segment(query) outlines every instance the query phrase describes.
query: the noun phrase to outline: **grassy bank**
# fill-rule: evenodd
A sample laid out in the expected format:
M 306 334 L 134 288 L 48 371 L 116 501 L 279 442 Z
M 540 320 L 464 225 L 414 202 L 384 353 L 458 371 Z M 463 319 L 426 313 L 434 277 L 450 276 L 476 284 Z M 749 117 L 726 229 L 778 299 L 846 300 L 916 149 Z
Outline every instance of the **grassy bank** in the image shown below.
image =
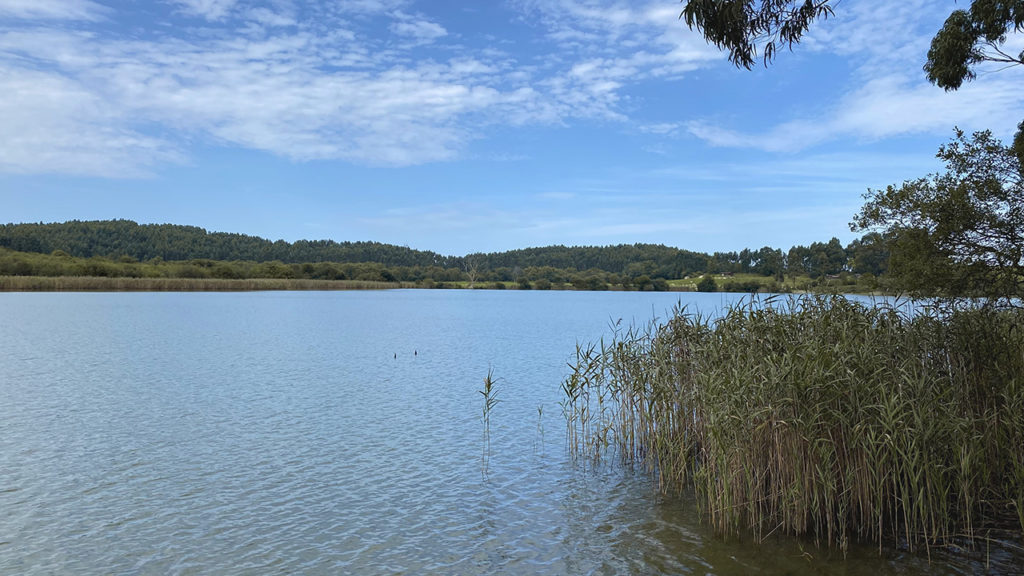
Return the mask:
M 566 269 L 547 266 L 507 266 L 471 273 L 461 267 L 389 265 L 377 261 L 351 262 L 284 262 L 277 260 L 216 260 L 204 258 L 171 261 L 155 258 L 142 261 L 127 255 L 114 258 L 99 257 L 76 257 L 60 250 L 51 253 L 21 252 L 0 246 L 0 277 L 12 276 L 62 278 L 67 277 L 226 280 L 273 279 L 278 280 L 342 280 L 383 283 L 402 283 L 424 288 L 469 288 L 537 290 L 694 291 L 698 289 L 739 293 L 766 292 L 828 291 L 844 293 L 874 291 L 885 287 L 869 274 L 810 277 L 806 275 L 767 276 L 755 274 L 710 274 L 663 270 L 653 277 L 633 271 L 628 274 L 593 268 L 581 269 L 579 265 L 566 262 Z M 697 286 L 706 277 L 713 281 L 711 286 Z M 38 284 L 34 282 L 12 280 L 16 283 Z M 681 273 L 686 277 L 670 279 Z
M 519 282 L 434 282 L 429 280 L 413 281 L 341 280 L 295 278 L 234 278 L 154 277 L 98 276 L 78 275 L 56 276 L 0 275 L 0 292 L 27 291 L 247 291 L 270 290 L 349 290 L 403 288 L 452 289 L 528 290 L 596 290 L 619 291 L 628 290 L 618 285 L 603 285 L 599 288 L 588 286 L 579 287 L 567 283 L 538 285 Z M 666 285 L 665 291 L 695 291 L 687 285 Z M 633 286 L 627 291 L 636 291 Z
M 411 283 L 361 281 L 355 280 L 264 279 L 160 278 L 93 277 L 85 276 L 50 277 L 24 276 L 0 276 L 0 291 L 12 292 L 47 291 L 88 291 L 101 292 L 124 291 L 252 291 L 275 290 L 363 290 L 416 287 Z
M 694 487 L 709 522 L 723 534 L 751 530 L 759 536 L 781 531 L 813 537 L 844 548 L 853 539 L 911 548 L 986 538 L 1008 531 L 1018 540 L 1024 523 L 1024 318 L 1020 312 L 962 311 L 943 317 L 925 312 L 911 315 L 892 309 L 864 307 L 841 298 L 807 297 L 771 307 L 740 306 L 716 321 L 679 311 L 665 326 L 619 332 L 612 342 L 579 350 L 575 372 L 563 383 L 569 442 L 578 456 L 599 459 L 614 455 L 626 462 L 646 464 L 668 488 Z

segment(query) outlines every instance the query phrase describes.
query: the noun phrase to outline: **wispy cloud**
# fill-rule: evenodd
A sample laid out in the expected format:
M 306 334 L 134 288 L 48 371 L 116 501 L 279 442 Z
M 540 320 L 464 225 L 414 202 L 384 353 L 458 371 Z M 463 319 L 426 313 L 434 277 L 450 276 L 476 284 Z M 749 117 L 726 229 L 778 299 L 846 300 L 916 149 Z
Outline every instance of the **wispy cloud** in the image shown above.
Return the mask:
M 853 138 L 868 142 L 893 137 L 924 133 L 940 135 L 949 134 L 954 125 L 970 130 L 992 129 L 1004 137 L 1009 136 L 1024 111 L 1024 97 L 1013 77 L 988 78 L 954 93 L 947 93 L 928 84 L 912 79 L 902 72 L 875 78 L 848 93 L 822 115 L 794 119 L 777 124 L 762 132 L 735 130 L 704 120 L 690 121 L 686 126 L 689 133 L 715 146 L 758 149 L 773 152 L 797 152 L 832 140 Z
M 396 12 L 394 15 L 395 20 L 390 26 L 391 32 L 397 35 L 410 38 L 420 43 L 428 43 L 443 37 L 447 35 L 447 30 L 441 25 L 426 18 L 409 15 L 402 12 Z
M 1020 91 L 1020 71 L 1012 70 L 1002 74 L 983 74 L 976 82 L 966 85 L 957 92 L 945 92 L 927 82 L 921 69 L 931 38 L 952 8 L 921 0 L 907 2 L 842 4 L 837 9 L 836 17 L 815 27 L 797 49 L 832 53 L 859 63 L 850 79 L 848 90 L 833 104 L 756 131 L 733 128 L 718 120 L 703 118 L 692 119 L 685 125 L 688 132 L 714 146 L 750 148 L 774 152 L 795 152 L 835 140 L 851 138 L 868 142 L 887 138 L 917 134 L 944 135 L 955 125 L 972 130 L 992 128 L 1006 137 L 1024 112 L 1024 91 Z
M 0 0 L 0 17 L 11 17 L 21 19 L 61 20 L 81 20 L 88 21 L 99 20 L 105 13 L 109 12 L 107 8 L 89 0 Z
M 220 20 L 227 16 L 237 3 L 237 0 L 171 0 L 183 11 L 187 14 L 201 17 L 213 21 Z
M 249 9 L 245 14 L 245 18 L 262 26 L 273 28 L 296 26 L 297 22 L 293 16 L 285 11 L 276 11 L 263 7 Z
M 28 70 L 8 70 L 0 75 L 0 92 L 6 95 L 0 101 L 0 171 L 18 173 L 56 172 L 111 177 L 136 177 L 148 174 L 150 169 L 163 163 L 181 161 L 181 154 L 175 145 L 159 138 L 145 135 L 128 127 L 119 110 L 110 108 L 103 99 L 61 76 Z
M 336 0 L 335 4 L 340 12 L 346 14 L 374 14 L 389 13 L 407 6 L 411 0 Z
M 699 39 L 654 9 L 604 3 L 561 2 L 524 8 L 556 39 L 575 29 L 596 39 L 561 62 L 546 57 L 523 62 L 492 48 L 468 57 L 423 57 L 420 46 L 446 41 L 451 35 L 444 25 L 411 9 L 410 3 L 402 0 L 346 0 L 330 4 L 246 6 L 233 0 L 172 0 L 175 15 L 200 18 L 204 26 L 168 28 L 160 26 L 146 35 L 55 24 L 56 19 L 92 20 L 112 11 L 85 0 L 2 0 L 0 12 L 35 20 L 34 24 L 0 28 L 0 90 L 9 95 L 0 105 L 7 111 L 0 119 L 5 170 L 23 172 L 59 171 L 95 175 L 141 174 L 162 161 L 182 158 L 191 142 L 202 141 L 262 150 L 296 160 L 337 159 L 374 165 L 405 165 L 454 159 L 491 125 L 559 124 L 570 118 L 627 119 L 620 105 L 624 89 L 641 78 L 686 72 L 718 55 Z M 397 42 L 368 32 L 382 21 Z M 18 135 L 28 126 L 34 126 L 31 136 Z
M 535 14 L 546 29 L 547 37 L 559 44 L 572 61 L 568 76 L 581 85 L 603 85 L 613 89 L 621 83 L 680 74 L 711 64 L 720 64 L 723 58 L 718 50 L 708 45 L 700 34 L 687 28 L 678 21 L 678 9 L 658 3 L 642 5 L 601 0 L 581 2 L 570 0 L 543 1 L 525 0 L 519 3 L 528 14 Z
M 460 83 L 468 63 L 429 64 L 413 67 L 394 65 L 376 72 L 342 71 L 326 74 L 317 69 L 332 55 L 312 36 L 300 33 L 258 41 L 231 39 L 211 42 L 113 43 L 82 35 L 59 35 L 42 45 L 30 45 L 45 38 L 29 34 L 6 39 L 61 72 L 35 71 L 37 91 L 45 87 L 44 99 L 76 104 L 76 123 L 54 129 L 63 133 L 89 125 L 103 125 L 121 133 L 144 129 L 153 123 L 180 133 L 211 137 L 216 141 L 268 151 L 298 160 L 341 158 L 377 164 L 406 164 L 448 159 L 473 133 L 455 120 L 474 113 L 513 104 L 522 96 L 514 91 L 505 93 L 486 85 Z M 25 96 L 6 103 L 21 109 L 7 118 L 33 116 L 44 111 L 30 99 L 25 83 L 10 84 L 19 76 L 12 74 L 1 80 L 11 92 Z M 39 144 L 58 136 L 39 129 Z M 65 52 L 87 56 L 63 58 Z
M 0 124 L 6 169 L 20 171 L 70 171 L 76 173 L 112 175 L 133 174 L 156 160 L 180 156 L 175 141 L 194 137 L 267 151 L 298 160 L 338 158 L 374 164 L 409 164 L 449 159 L 473 135 L 472 125 L 459 122 L 468 114 L 514 104 L 524 96 L 515 90 L 502 92 L 471 76 L 489 68 L 460 59 L 449 64 L 428 62 L 413 66 L 387 62 L 387 57 L 350 41 L 351 35 L 320 36 L 304 29 L 260 39 L 235 36 L 132 41 L 61 29 L 39 28 L 0 32 L 0 90 L 9 95 L 0 104 L 6 111 Z M 146 134 L 171 132 L 168 138 Z M 132 147 L 140 148 L 133 161 Z

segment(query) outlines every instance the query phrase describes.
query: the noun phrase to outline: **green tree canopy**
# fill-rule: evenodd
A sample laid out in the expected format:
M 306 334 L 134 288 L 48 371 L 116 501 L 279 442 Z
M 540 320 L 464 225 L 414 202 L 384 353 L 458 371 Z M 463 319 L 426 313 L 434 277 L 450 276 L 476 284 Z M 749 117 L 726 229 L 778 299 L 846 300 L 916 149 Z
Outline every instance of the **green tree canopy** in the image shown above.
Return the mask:
M 681 16 L 689 27 L 698 29 L 705 37 L 707 41 L 729 52 L 729 60 L 736 66 L 750 69 L 756 61 L 758 43 L 763 44 L 763 58 L 766 65 L 774 57 L 778 46 L 792 47 L 817 18 L 831 16 L 833 12 L 827 0 L 711 0 L 686 0 Z
M 976 76 L 973 66 L 982 62 L 995 62 L 1016 65 L 1024 64 L 1024 51 L 1016 55 L 1004 52 L 1002 48 L 1006 41 L 1006 36 L 1011 27 L 1016 33 L 1024 29 L 1024 0 L 973 0 L 969 10 L 955 10 L 932 40 L 924 69 L 929 81 L 947 90 L 957 90 L 965 80 L 973 80 Z
M 945 162 L 947 171 L 880 190 L 869 191 L 864 206 L 851 225 L 852 230 L 880 230 L 890 241 L 889 274 L 893 285 L 915 295 L 938 294 L 947 298 L 982 297 L 993 303 L 1019 305 L 1024 295 L 1024 178 L 1019 161 L 1012 148 L 1005 146 L 988 131 L 976 132 L 969 138 L 959 129 L 953 141 L 941 147 L 937 156 Z
M 685 5 L 680 16 L 691 29 L 695 28 L 702 33 L 707 41 L 729 52 L 729 59 L 734 65 L 750 69 L 756 61 L 759 47 L 765 65 L 771 61 L 780 47 L 792 48 L 816 20 L 834 15 L 832 5 L 839 5 L 838 0 L 683 0 Z M 965 81 L 975 79 L 974 65 L 983 62 L 995 62 L 1011 64 L 1024 64 L 1024 52 L 1015 55 L 1003 51 L 1007 35 L 1011 30 L 1018 32 L 1024 29 L 1024 0 L 973 0 L 968 10 L 954 10 L 932 40 L 924 70 L 929 81 L 947 90 L 956 90 Z
M 870 274 L 877 277 L 887 273 L 889 257 L 888 243 L 885 237 L 877 232 L 871 232 L 860 238 L 852 241 L 846 250 L 851 261 L 850 266 L 853 273 L 860 274 Z
M 696 288 L 699 292 L 715 292 L 717 289 L 717 284 L 713 277 L 709 274 L 705 274 L 701 280 L 697 283 Z

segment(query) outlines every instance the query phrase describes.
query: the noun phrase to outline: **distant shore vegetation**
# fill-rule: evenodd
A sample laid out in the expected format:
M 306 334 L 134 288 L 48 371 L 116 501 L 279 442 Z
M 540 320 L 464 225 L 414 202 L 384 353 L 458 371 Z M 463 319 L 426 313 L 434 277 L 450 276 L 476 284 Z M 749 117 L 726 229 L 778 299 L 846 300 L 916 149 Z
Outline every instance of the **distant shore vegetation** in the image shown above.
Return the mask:
M 228 290 L 406 288 L 675 291 L 782 292 L 824 290 L 852 292 L 885 291 L 887 257 L 882 236 L 869 234 L 844 247 L 837 239 L 792 248 L 787 252 L 769 247 L 731 252 L 700 253 L 660 245 L 642 244 L 595 247 L 548 246 L 497 253 L 478 253 L 457 257 L 373 242 L 299 241 L 290 243 L 237 234 L 211 233 L 196 227 L 172 225 L 143 225 L 124 220 L 0 225 L 0 290 Z

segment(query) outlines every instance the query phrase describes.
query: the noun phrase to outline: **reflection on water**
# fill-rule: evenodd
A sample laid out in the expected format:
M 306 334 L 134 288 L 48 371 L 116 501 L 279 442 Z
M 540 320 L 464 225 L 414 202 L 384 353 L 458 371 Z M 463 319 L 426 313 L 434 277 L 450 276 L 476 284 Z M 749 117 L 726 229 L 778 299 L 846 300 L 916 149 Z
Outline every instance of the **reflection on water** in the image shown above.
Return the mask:
M 680 294 L 452 291 L 391 291 L 334 293 L 153 294 L 2 294 L 0 303 L 0 574 L 98 573 L 159 574 L 375 573 L 732 574 L 966 574 L 985 570 L 984 560 L 911 556 L 864 547 L 851 550 L 848 557 L 788 537 L 762 543 L 713 537 L 702 525 L 692 497 L 659 494 L 647 475 L 607 465 L 591 470 L 565 456 L 558 388 L 577 342 L 598 339 L 615 319 L 642 322 L 671 310 Z M 492 453 L 486 477 L 481 473 L 482 439 L 480 385 L 490 367 L 498 378 L 500 402 L 492 415 Z M 728 295 L 685 295 L 705 312 L 722 306 Z M 995 573 L 1011 573 L 1022 557 L 995 552 Z

